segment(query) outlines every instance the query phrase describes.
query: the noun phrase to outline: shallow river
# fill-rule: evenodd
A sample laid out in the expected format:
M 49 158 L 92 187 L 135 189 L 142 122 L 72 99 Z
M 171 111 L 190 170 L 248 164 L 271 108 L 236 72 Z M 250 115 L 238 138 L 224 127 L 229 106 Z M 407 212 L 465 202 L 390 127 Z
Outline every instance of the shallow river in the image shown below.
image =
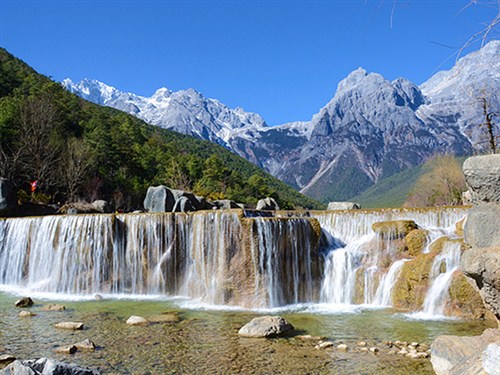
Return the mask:
M 472 335 L 481 333 L 487 326 L 484 322 L 468 322 L 456 320 L 428 321 L 414 320 L 392 310 L 346 309 L 342 312 L 323 306 L 304 306 L 265 312 L 205 309 L 182 300 L 152 300 L 111 299 L 80 301 L 65 301 L 34 299 L 35 303 L 29 310 L 38 315 L 30 318 L 19 318 L 20 309 L 13 306 L 18 297 L 0 292 L 0 354 L 9 353 L 21 359 L 47 357 L 98 368 L 104 374 L 389 374 L 433 374 L 429 359 L 412 359 L 388 353 L 390 349 L 382 342 L 397 340 L 430 344 L 435 337 L 442 334 Z M 324 336 L 337 344 L 346 343 L 349 349 L 346 353 L 333 348 L 316 350 L 317 340 L 305 340 L 295 337 L 272 339 L 252 339 L 239 337 L 237 333 L 239 328 L 254 317 L 265 314 L 281 315 L 296 327 L 296 335 Z M 178 316 L 178 321 L 167 323 L 158 322 L 145 327 L 130 327 L 124 323 L 129 316 L 137 315 L 154 320 L 167 312 Z M 97 351 L 88 353 L 79 351 L 73 355 L 55 354 L 54 348 L 64 345 L 73 344 L 87 338 L 96 343 Z M 84 322 L 85 328 L 81 331 L 65 331 L 54 328 L 54 324 L 64 321 Z M 375 345 L 380 348 L 380 353 L 363 352 L 355 344 L 361 340 L 366 341 L 369 347 Z M 67 307 L 65 311 L 43 311 L 42 306 L 50 303 L 59 303 Z

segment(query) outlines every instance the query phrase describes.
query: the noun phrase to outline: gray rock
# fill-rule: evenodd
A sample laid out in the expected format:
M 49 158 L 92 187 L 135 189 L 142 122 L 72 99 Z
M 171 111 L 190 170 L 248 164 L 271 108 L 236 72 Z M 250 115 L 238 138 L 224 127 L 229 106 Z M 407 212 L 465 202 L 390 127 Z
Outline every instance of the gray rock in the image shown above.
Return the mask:
M 237 209 L 242 208 L 239 204 L 234 201 L 230 200 L 216 200 L 212 202 L 214 203 L 217 209 Z
M 92 205 L 95 209 L 96 210 L 102 213 L 109 213 L 113 212 L 112 208 L 111 207 L 107 201 L 103 200 L 97 200 L 93 202 L 92 201 Z
M 482 365 L 488 374 L 493 375 L 500 375 L 500 340 L 499 342 L 490 344 L 485 349 L 482 354 Z
M 465 336 L 438 336 L 431 346 L 431 361 L 433 368 L 437 375 L 453 375 L 480 374 L 486 374 L 483 368 L 482 359 L 483 353 L 489 344 L 500 342 L 500 329 L 486 329 L 482 335 L 469 337 Z
M 82 341 L 74 344 L 73 346 L 75 346 L 78 350 L 91 351 L 95 351 L 96 347 L 95 343 L 88 339 L 86 339 Z
M 144 201 L 144 208 L 146 212 L 171 212 L 175 204 L 175 198 L 171 191 L 165 186 L 162 185 L 154 187 L 149 187 Z
M 182 196 L 177 199 L 172 211 L 175 212 L 190 212 L 195 210 L 194 206 L 193 205 L 189 199 L 186 196 Z
M 329 202 L 327 208 L 327 210 L 346 210 L 361 209 L 361 205 L 359 203 L 351 202 Z
M 292 331 L 295 328 L 283 318 L 278 316 L 264 316 L 255 318 L 240 329 L 238 333 L 241 336 L 245 337 L 264 338 L 275 337 L 283 335 L 288 332 Z
M 495 202 L 500 203 L 500 154 L 492 154 L 488 155 L 474 156 L 469 158 L 464 161 L 463 168 L 466 183 L 471 194 L 471 200 L 474 205 L 483 202 Z
M 34 304 L 33 300 L 29 297 L 23 297 L 15 302 L 15 306 L 21 308 L 30 307 Z
M 138 316 L 131 316 L 127 319 L 126 323 L 127 325 L 136 326 L 147 326 L 149 323 L 149 321 L 142 317 Z
M 85 367 L 81 367 L 75 364 L 70 364 L 46 358 L 42 358 L 35 360 L 15 361 L 5 368 L 0 371 L 0 375 L 100 375 L 99 371 Z
M 81 322 L 62 322 L 54 325 L 57 328 L 69 330 L 82 330 L 84 326 L 85 325 Z
M 471 281 L 479 293 L 486 307 L 494 313 L 498 320 L 500 320 L 500 246 L 493 248 L 474 248 L 466 250 L 461 257 L 460 267 L 462 271 Z
M 11 214 L 17 205 L 17 201 L 14 186 L 10 181 L 0 177 L 0 216 L 7 215 Z
M 270 197 L 266 197 L 265 199 L 260 199 L 257 204 L 256 209 L 259 210 L 269 210 L 267 211 L 276 210 L 280 210 L 279 206 L 274 198 Z
M 483 248 L 500 246 L 500 203 L 484 203 L 473 207 L 468 211 L 464 229 L 464 239 L 466 243 L 473 247 L 479 248 Z

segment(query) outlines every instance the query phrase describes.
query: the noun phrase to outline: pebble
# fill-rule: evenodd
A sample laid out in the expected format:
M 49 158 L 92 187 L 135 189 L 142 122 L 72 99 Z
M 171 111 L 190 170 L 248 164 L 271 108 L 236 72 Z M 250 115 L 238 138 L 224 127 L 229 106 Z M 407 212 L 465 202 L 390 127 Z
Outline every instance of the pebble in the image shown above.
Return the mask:
M 376 354 L 380 351 L 379 350 L 377 347 L 372 347 L 368 350 L 373 353 Z
M 50 304 L 42 307 L 42 310 L 45 311 L 63 311 L 65 310 L 65 306 L 57 304 Z
M 412 341 L 411 346 L 415 347 L 415 348 L 419 346 L 419 343 L 417 342 L 413 342 Z
M 405 349 L 401 349 L 398 353 L 398 354 L 403 355 L 409 354 L 407 353 L 409 352 Z
M 330 341 L 326 341 L 322 342 L 322 341 L 317 345 L 314 347 L 317 349 L 322 349 L 335 346 L 334 345 L 334 343 Z
M 429 356 L 429 354 L 425 352 L 418 352 L 417 354 L 417 358 L 428 358 Z
M 367 343 L 365 341 L 361 341 L 357 343 L 357 346 L 362 347 L 368 346 L 367 345 Z
M 19 316 L 19 317 L 23 317 L 23 318 L 36 316 L 38 314 L 33 313 L 29 311 L 23 310 L 24 311 L 20 311 Z
M 126 323 L 127 325 L 138 326 L 145 326 L 149 324 L 149 323 L 145 318 L 138 316 L 131 316 L 127 319 Z
M 53 350 L 57 353 L 69 354 L 73 354 L 79 349 L 74 345 L 68 345 L 66 346 L 57 347 L 56 349 Z
M 337 347 L 338 350 L 347 351 L 348 348 L 346 344 L 339 344 Z
M 312 341 L 320 341 L 325 339 L 325 337 L 323 336 L 319 336 L 303 335 L 299 335 L 294 337 L 297 339 L 307 341 L 311 340 Z
M 84 325 L 82 322 L 62 322 L 55 324 L 56 329 L 57 328 L 71 330 L 82 330 Z
M 91 340 L 87 339 L 86 339 L 82 341 L 74 344 L 75 347 L 80 350 L 93 351 L 95 351 L 96 347 L 96 345 Z
M 364 347 L 361 347 L 360 350 L 362 352 L 368 352 L 369 351 L 368 348 Z

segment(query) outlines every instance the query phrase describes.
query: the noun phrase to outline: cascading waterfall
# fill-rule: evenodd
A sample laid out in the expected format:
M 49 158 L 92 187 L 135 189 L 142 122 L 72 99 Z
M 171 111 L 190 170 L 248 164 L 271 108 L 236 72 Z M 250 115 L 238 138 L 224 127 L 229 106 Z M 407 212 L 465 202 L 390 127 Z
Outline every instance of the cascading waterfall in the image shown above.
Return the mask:
M 461 245 L 459 242 L 455 242 L 447 241 L 441 253 L 436 256 L 433 263 L 429 277 L 430 279 L 431 286 L 424 301 L 423 313 L 427 315 L 442 315 L 444 311 L 446 301 L 448 297 L 448 291 L 452 278 L 453 274 L 458 268 L 460 263 Z M 445 268 L 443 273 L 443 267 Z
M 377 238 L 370 228 L 377 221 L 413 219 L 422 227 L 434 228 L 428 234 L 434 239 L 447 232 L 440 228 L 450 226 L 461 218 L 465 211 L 460 208 L 444 208 L 432 211 L 398 210 L 334 212 L 312 212 L 308 215 L 277 213 L 275 217 L 244 217 L 242 210 L 211 211 L 188 214 L 159 213 L 155 214 L 75 215 L 4 219 L 0 220 L 0 288 L 22 288 L 34 292 L 45 292 L 77 295 L 110 294 L 183 296 L 212 304 L 227 304 L 253 308 L 264 308 L 303 303 L 362 304 L 377 306 L 391 306 L 391 292 L 406 260 L 396 260 L 395 249 Z M 439 314 L 451 275 L 456 263 L 456 251 L 446 248 L 441 257 L 446 265 L 446 272 L 431 271 L 434 282 L 430 289 L 425 309 L 430 313 Z M 324 233 L 319 241 L 318 227 Z

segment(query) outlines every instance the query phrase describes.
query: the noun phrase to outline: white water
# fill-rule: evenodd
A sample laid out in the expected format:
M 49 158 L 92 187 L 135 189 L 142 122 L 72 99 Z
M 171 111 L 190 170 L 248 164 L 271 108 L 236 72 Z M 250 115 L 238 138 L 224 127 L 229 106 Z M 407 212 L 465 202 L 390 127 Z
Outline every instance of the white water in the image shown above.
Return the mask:
M 391 293 L 405 261 L 395 258 L 395 249 L 377 238 L 371 230 L 371 225 L 378 221 L 413 218 L 422 227 L 429 226 L 431 239 L 446 232 L 439 225 L 449 226 L 463 215 L 463 209 L 444 209 L 435 211 L 390 210 L 379 212 L 314 212 L 332 248 L 323 258 L 316 253 L 310 220 L 306 218 L 241 218 L 239 211 L 203 212 L 189 215 L 177 214 L 73 215 L 0 220 L 0 288 L 4 290 L 22 290 L 48 296 L 56 295 L 74 298 L 92 298 L 96 293 L 108 296 L 142 298 L 174 298 L 182 296 L 201 306 L 236 306 L 255 309 L 284 308 L 291 305 L 313 304 L 318 311 L 355 311 L 359 305 L 391 307 Z M 440 286 L 444 276 L 436 275 L 436 281 Z M 355 293 L 363 292 L 361 300 Z

